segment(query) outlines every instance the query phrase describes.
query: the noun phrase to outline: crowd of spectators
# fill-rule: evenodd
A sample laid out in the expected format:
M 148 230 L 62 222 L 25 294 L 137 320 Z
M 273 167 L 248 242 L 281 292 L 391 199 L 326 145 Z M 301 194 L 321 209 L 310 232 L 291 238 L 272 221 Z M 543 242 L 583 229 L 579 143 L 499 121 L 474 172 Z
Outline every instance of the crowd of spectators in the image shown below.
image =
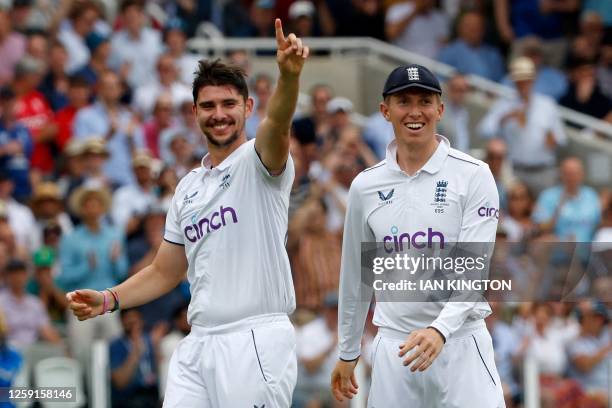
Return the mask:
M 185 317 L 189 291 L 187 281 L 165 296 L 143 307 L 78 323 L 66 310 L 65 292 L 78 288 L 103 289 L 117 284 L 150 262 L 161 242 L 165 215 L 178 180 L 199 164 L 206 149 L 192 111 L 191 76 L 200 57 L 188 51 L 186 43 L 204 21 L 228 37 L 271 37 L 277 15 L 300 36 L 370 36 L 454 66 L 458 73 L 445 81 L 445 116 L 438 129 L 455 148 L 470 153 L 476 140 L 485 145 L 485 159 L 494 175 L 500 196 L 499 241 L 518 243 L 542 241 L 596 242 L 596 269 L 588 282 L 604 295 L 610 286 L 612 201 L 609 189 L 596 190 L 584 183 L 584 163 L 563 151 L 567 138 L 559 113 L 559 104 L 612 123 L 612 2 L 592 0 L 502 0 L 488 1 L 378 0 L 232 0 L 221 3 L 201 0 L 122 0 L 0 0 L 0 269 L 3 273 L 0 294 L 0 384 L 11 384 L 35 344 L 48 343 L 77 359 L 86 371 L 94 339 L 108 340 L 114 406 L 151 406 L 163 393 L 166 366 L 176 343 L 190 331 Z M 335 406 L 328 391 L 328 380 L 336 354 L 337 297 L 343 226 L 348 190 L 355 175 L 383 159 L 394 131 L 378 112 L 370 115 L 362 129 L 351 121 L 354 104 L 322 79 L 309 90 L 311 106 L 297 113 L 292 128 L 291 152 L 297 172 L 290 200 L 290 220 L 287 247 L 293 271 L 298 308 L 293 318 L 296 324 L 300 375 L 295 396 L 296 407 Z M 604 298 L 572 303 L 497 303 L 488 321 L 509 406 L 520 406 L 523 393 L 520 372 L 524 358 L 533 357 L 540 363 L 543 401 L 551 407 L 606 406 L 610 347 L 608 324 L 609 303 Z M 468 75 L 475 75 L 516 88 L 516 96 L 496 101 L 476 126 L 466 103 L 471 90 Z M 253 72 L 245 52 L 235 50 L 226 57 L 247 69 L 256 110 L 246 123 L 247 138 L 253 138 L 275 84 L 269 73 Z M 367 323 L 364 363 L 377 329 Z M 161 20 L 155 6 L 166 14 Z

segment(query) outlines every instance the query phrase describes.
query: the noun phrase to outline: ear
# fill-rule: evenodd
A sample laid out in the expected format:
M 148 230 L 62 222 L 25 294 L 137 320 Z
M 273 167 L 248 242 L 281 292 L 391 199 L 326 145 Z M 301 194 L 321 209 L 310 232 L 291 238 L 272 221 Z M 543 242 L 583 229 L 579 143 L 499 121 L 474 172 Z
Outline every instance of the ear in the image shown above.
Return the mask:
M 444 105 L 442 101 L 440 99 L 439 102 L 437 112 L 438 113 L 437 117 L 437 121 L 440 121 L 443 115 L 444 109 Z
M 248 97 L 245 102 L 245 117 L 247 118 L 251 116 L 254 106 L 254 100 L 252 97 Z
M 387 105 L 384 101 L 380 103 L 379 108 L 380 111 L 384 118 L 388 121 L 390 121 L 390 117 L 388 105 Z

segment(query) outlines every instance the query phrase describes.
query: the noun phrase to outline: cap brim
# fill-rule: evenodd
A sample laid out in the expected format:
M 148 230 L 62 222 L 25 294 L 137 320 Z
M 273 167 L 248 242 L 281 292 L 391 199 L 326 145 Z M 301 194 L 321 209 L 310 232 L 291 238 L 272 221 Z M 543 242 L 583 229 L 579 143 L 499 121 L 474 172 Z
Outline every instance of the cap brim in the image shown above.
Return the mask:
M 437 93 L 441 95 L 442 91 L 439 89 L 425 85 L 416 83 L 411 83 L 413 84 L 409 84 L 394 88 L 383 93 L 383 97 L 393 94 L 406 89 L 415 87 L 418 88 L 424 89 Z

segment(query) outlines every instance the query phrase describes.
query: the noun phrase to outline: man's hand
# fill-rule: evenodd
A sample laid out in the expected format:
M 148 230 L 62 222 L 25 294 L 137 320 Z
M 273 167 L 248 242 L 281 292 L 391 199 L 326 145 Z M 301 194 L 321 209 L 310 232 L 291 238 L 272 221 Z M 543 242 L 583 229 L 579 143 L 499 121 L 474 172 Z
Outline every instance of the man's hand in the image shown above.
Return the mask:
M 287 37 L 284 36 L 281 20 L 276 18 L 275 23 L 275 29 L 277 44 L 277 61 L 281 74 L 299 75 L 301 71 L 305 61 L 309 54 L 309 47 L 302 45 L 302 40 L 292 33 Z
M 441 334 L 432 328 L 426 328 L 411 332 L 406 341 L 400 347 L 399 357 L 404 357 L 410 350 L 415 349 L 403 362 L 404 366 L 408 366 L 414 362 L 411 368 L 412 372 L 425 370 L 430 366 L 440 353 L 444 344 L 444 340 Z
M 102 312 L 104 296 L 101 292 L 87 289 L 66 293 L 66 297 L 69 303 L 68 307 L 72 310 L 74 315 L 81 321 L 95 317 L 101 314 Z M 114 304 L 114 299 L 108 294 L 107 299 L 110 303 L 109 308 Z
M 357 394 L 358 385 L 354 374 L 354 370 L 357 364 L 358 360 L 348 362 L 339 360 L 331 375 L 331 385 L 332 393 L 338 401 L 344 401 L 344 398 L 351 399 Z

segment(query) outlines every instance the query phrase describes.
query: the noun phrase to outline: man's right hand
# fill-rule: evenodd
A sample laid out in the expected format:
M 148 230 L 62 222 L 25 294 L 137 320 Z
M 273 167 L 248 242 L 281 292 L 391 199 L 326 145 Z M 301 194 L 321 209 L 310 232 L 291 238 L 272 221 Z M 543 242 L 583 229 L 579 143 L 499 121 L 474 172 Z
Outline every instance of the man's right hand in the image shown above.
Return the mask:
M 102 313 L 104 296 L 101 292 L 88 289 L 83 289 L 67 293 L 66 297 L 69 303 L 68 306 L 76 317 L 81 321 L 96 317 Z M 110 309 L 114 304 L 114 298 L 108 293 L 107 299 L 110 304 L 106 307 Z
M 339 402 L 344 401 L 344 398 L 351 399 L 357 394 L 358 385 L 354 374 L 354 370 L 359 359 L 350 362 L 339 360 L 332 373 L 331 380 L 331 389 L 334 396 Z

